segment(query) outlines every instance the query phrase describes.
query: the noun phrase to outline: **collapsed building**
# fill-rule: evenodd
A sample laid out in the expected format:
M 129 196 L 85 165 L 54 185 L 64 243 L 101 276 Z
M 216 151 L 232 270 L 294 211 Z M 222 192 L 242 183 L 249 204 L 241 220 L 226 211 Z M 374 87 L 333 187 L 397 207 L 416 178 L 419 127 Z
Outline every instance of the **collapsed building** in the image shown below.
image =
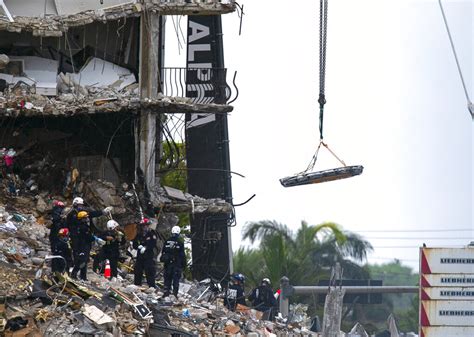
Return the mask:
M 227 83 L 222 50 L 220 15 L 235 11 L 235 1 L 90 0 L 78 2 L 70 0 L 22 1 L 4 0 L 0 8 L 0 148 L 4 157 L 12 158 L 14 163 L 1 163 L 2 192 L 0 198 L 31 196 L 40 213 L 45 211 L 42 204 L 55 197 L 71 200 L 74 195 L 85 195 L 93 206 L 112 205 L 116 210 L 115 218 L 125 224 L 131 223 L 144 214 L 163 220 L 166 228 L 176 223 L 173 213 L 190 213 L 193 238 L 194 276 L 199 279 L 209 276 L 222 277 L 231 272 L 231 258 L 229 226 L 233 219 L 227 128 L 227 115 L 233 108 L 229 104 L 233 91 Z M 184 68 L 166 68 L 164 63 L 165 39 L 165 19 L 167 15 L 188 15 L 188 66 Z M 171 139 L 169 120 L 176 115 L 183 116 L 186 128 L 186 157 L 181 153 L 173 153 L 176 158 L 163 158 L 163 145 Z M 178 168 L 177 161 L 186 162 L 188 193 L 161 186 L 160 178 L 165 173 Z
M 128 264 L 122 266 L 124 282 L 115 285 L 116 293 L 110 295 L 111 286 L 98 279 L 86 286 L 69 279 L 58 280 L 37 272 L 48 265 L 47 213 L 54 198 L 68 202 L 80 194 L 92 207 L 114 206 L 113 216 L 124 228 L 128 239 L 133 238 L 139 218 L 150 217 L 159 232 L 165 232 L 179 221 L 177 214 L 186 213 L 190 215 L 193 259 L 192 272 L 194 278 L 199 280 L 209 277 L 222 279 L 232 271 L 229 226 L 234 218 L 230 180 L 230 161 L 228 149 L 227 114 L 233 110 L 230 104 L 237 91 L 229 86 L 223 60 L 222 34 L 220 15 L 234 12 L 237 6 L 233 0 L 46 0 L 41 2 L 26 0 L 2 0 L 0 4 L 0 276 L 1 285 L 0 331 L 13 326 L 24 334 L 66 335 L 79 334 L 120 335 L 149 333 L 149 308 L 156 305 L 157 293 L 151 298 L 140 288 L 126 293 Z M 188 55 L 186 68 L 165 68 L 165 22 L 168 15 L 188 16 Z M 166 186 L 162 181 L 166 173 L 183 170 L 187 180 L 187 191 Z M 106 304 L 112 295 L 131 310 L 114 314 L 117 302 Z M 175 132 L 186 133 L 185 152 L 174 136 Z M 167 318 L 163 324 L 171 328 Z

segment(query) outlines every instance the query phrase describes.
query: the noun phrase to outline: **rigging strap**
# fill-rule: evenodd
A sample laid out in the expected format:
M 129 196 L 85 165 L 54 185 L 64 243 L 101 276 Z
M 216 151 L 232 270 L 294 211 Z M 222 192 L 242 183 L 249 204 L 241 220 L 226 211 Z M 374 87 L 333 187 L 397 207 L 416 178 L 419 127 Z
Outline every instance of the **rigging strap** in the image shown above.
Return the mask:
M 308 172 L 313 170 L 316 163 L 321 146 L 324 146 L 344 167 L 347 167 L 346 163 L 333 152 L 326 143 L 322 140 L 320 140 L 319 144 L 316 151 L 311 160 L 308 166 L 303 172 L 299 173 L 300 174 L 304 174 Z

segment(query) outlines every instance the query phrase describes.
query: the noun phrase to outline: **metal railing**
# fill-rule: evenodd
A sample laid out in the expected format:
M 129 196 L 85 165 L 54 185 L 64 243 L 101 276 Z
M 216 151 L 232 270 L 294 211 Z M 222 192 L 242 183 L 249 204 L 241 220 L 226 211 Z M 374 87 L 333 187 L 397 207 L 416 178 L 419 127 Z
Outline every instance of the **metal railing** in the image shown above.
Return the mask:
M 194 104 L 209 104 L 213 103 L 220 104 L 230 104 L 237 99 L 239 92 L 235 82 L 237 72 L 235 72 L 232 83 L 232 88 L 227 82 L 227 69 L 223 68 L 189 68 L 181 67 L 171 68 L 167 67 L 161 69 L 161 74 L 160 93 L 166 96 L 175 97 L 187 97 L 191 99 Z
M 326 294 L 329 290 L 329 286 L 294 286 L 290 284 L 290 280 L 286 277 L 281 277 L 280 284 L 281 293 L 279 299 L 279 308 L 283 317 L 287 317 L 289 312 L 289 297 L 296 295 L 303 295 Z M 356 294 L 397 293 L 419 293 L 419 286 L 338 286 L 338 288 L 344 289 L 345 294 L 358 293 Z

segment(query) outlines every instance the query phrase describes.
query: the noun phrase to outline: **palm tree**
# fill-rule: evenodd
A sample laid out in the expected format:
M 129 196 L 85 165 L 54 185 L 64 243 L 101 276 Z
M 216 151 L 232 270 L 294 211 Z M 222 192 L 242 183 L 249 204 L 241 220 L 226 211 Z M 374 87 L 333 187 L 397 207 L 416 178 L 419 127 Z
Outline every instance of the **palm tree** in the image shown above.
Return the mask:
M 309 225 L 303 220 L 300 227 L 294 234 L 286 225 L 273 221 L 266 220 L 247 224 L 243 232 L 243 239 L 249 239 L 252 244 L 259 240 L 259 248 L 249 249 L 240 249 L 234 257 L 235 263 L 234 269 L 245 274 L 251 275 L 250 280 L 257 283 L 262 277 L 269 277 L 273 284 L 278 284 L 280 278 L 285 275 L 289 277 L 292 284 L 307 285 L 315 284 L 321 278 L 326 278 L 330 269 L 338 261 L 344 269 L 345 278 L 368 278 L 368 273 L 356 262 L 363 262 L 366 258 L 368 251 L 372 250 L 371 244 L 355 233 L 344 231 L 337 224 L 328 222 L 315 226 Z M 257 266 L 249 261 L 256 258 Z

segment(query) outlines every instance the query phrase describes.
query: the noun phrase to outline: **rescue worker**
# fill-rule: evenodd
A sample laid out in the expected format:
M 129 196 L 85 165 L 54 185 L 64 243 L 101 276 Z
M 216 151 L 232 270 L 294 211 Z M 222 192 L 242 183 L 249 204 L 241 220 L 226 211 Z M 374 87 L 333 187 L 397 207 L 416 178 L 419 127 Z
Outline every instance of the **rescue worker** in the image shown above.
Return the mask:
M 140 224 L 139 230 L 135 239 L 132 244 L 133 248 L 137 250 L 137 254 L 134 269 L 134 285 L 142 285 L 143 272 L 145 272 L 146 280 L 149 287 L 156 288 L 155 279 L 156 275 L 155 260 L 155 250 L 157 242 L 157 235 L 155 231 L 150 228 L 149 220 L 145 218 Z
M 268 278 L 264 278 L 261 282 L 260 286 L 254 288 L 248 298 L 252 303 L 253 308 L 262 312 L 263 312 L 269 315 L 266 319 L 272 319 L 275 315 L 275 308 L 277 304 L 274 296 L 274 292 L 271 287 L 271 283 Z
M 61 256 L 63 258 L 54 258 L 52 261 L 52 273 L 56 272 L 63 273 L 65 272 L 69 274 L 69 269 L 72 265 L 73 262 L 71 253 L 71 249 L 69 241 L 69 230 L 66 228 L 59 228 L 56 239 L 52 242 L 52 254 L 57 256 Z
M 70 229 L 71 237 L 73 237 L 72 243 L 74 266 L 71 277 L 75 279 L 77 278 L 77 274 L 80 270 L 80 279 L 87 281 L 87 265 L 89 261 L 90 253 L 92 246 L 92 242 L 97 241 L 101 246 L 105 243 L 103 240 L 93 235 L 90 225 L 89 212 L 83 211 L 78 212 L 76 217 L 75 226 Z
M 160 259 L 160 261 L 164 263 L 164 283 L 165 291 L 163 297 L 169 296 L 172 288 L 175 297 L 177 298 L 179 289 L 179 282 L 181 278 L 183 270 L 186 266 L 186 259 L 184 247 L 184 242 L 180 235 L 181 230 L 179 226 L 174 226 L 171 230 L 171 237 L 166 240 L 163 247 Z
M 246 306 L 244 287 L 245 280 L 245 276 L 239 273 L 235 273 L 231 275 L 229 285 L 227 289 L 225 294 L 224 303 L 229 310 L 235 311 L 237 304 L 240 304 Z
M 61 228 L 65 227 L 65 224 L 62 217 L 62 213 L 64 209 L 65 206 L 63 202 L 56 200 L 53 202 L 53 206 L 51 212 L 52 224 L 50 228 L 49 240 L 50 242 L 51 250 L 53 250 L 54 241 L 58 238 L 58 233 Z
M 115 279 L 118 275 L 118 263 L 120 255 L 120 246 L 126 243 L 124 234 L 118 230 L 120 225 L 114 220 L 109 220 L 107 223 L 107 230 L 100 236 L 105 242 L 100 251 L 99 256 L 104 260 L 108 259 L 110 264 L 111 272 L 111 277 Z
M 113 209 L 113 207 L 107 207 L 101 211 L 93 210 L 85 206 L 83 198 L 79 197 L 75 197 L 72 203 L 72 207 L 69 211 L 66 217 L 66 226 L 69 230 L 71 234 L 75 233 L 80 221 L 77 216 L 79 212 L 83 211 L 87 212 L 89 220 L 90 221 L 94 218 L 109 214 Z M 71 243 L 74 251 L 76 246 L 82 244 L 75 241 L 80 239 L 75 235 L 71 235 Z M 100 258 L 98 256 L 94 261 L 94 270 L 98 267 L 98 263 L 95 262 Z M 91 229 L 91 233 L 95 232 Z
M 85 206 L 84 200 L 80 197 L 75 197 L 73 201 L 71 210 L 67 213 L 66 224 L 70 232 L 74 226 L 79 222 L 77 218 L 77 214 L 81 211 L 86 211 L 90 220 L 94 218 L 109 214 L 113 209 L 113 207 L 109 206 L 105 208 L 101 211 L 93 210 Z M 72 236 L 72 241 L 74 241 L 74 236 Z

